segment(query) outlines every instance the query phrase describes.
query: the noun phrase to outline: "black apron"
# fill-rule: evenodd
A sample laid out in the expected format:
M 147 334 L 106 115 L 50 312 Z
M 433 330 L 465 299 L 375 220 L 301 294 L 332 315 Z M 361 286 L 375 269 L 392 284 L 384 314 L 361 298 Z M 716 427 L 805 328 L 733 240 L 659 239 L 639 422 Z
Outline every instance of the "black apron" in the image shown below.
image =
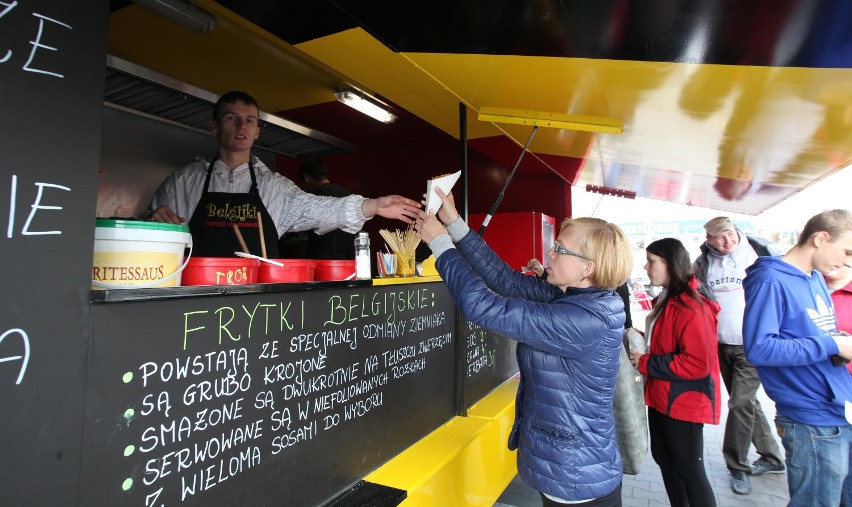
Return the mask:
M 209 163 L 201 197 L 188 224 L 193 240 L 193 256 L 204 257 L 234 257 L 234 252 L 242 250 L 232 224 L 237 224 L 250 253 L 258 256 L 262 254 L 257 214 L 261 214 L 267 258 L 278 258 L 278 239 L 276 226 L 259 195 L 252 156 L 249 160 L 249 170 L 252 183 L 248 193 L 208 192 L 213 166 L 219 157 L 214 157 Z

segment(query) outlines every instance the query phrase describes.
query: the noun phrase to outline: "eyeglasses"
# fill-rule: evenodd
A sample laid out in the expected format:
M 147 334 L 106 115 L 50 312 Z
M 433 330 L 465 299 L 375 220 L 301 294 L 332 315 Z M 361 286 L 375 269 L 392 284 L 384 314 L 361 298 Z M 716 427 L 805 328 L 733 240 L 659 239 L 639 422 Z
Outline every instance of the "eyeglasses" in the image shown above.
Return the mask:
M 560 254 L 567 255 L 580 258 L 588 261 L 592 261 L 587 257 L 578 253 L 568 249 L 556 243 L 554 243 L 551 249 L 554 253 Z

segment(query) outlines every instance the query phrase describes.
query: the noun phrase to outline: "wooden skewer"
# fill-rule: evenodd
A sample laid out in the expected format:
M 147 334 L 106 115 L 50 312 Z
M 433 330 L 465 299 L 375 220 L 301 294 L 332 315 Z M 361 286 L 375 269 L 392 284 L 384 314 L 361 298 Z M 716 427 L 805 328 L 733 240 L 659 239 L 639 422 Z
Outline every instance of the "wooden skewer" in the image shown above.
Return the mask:
M 240 245 L 244 253 L 248 254 L 250 253 L 245 242 L 241 233 L 238 226 L 234 223 L 232 223 L 232 227 L 236 235 Z
M 407 228 L 404 232 L 397 230 L 392 232 L 387 230 L 381 229 L 379 232 L 385 240 L 390 250 L 396 253 L 399 252 L 414 252 L 420 240 L 412 225 Z
M 262 221 L 261 212 L 257 212 L 257 219 L 260 238 L 261 249 L 261 253 L 263 258 L 267 258 L 267 254 L 265 242 L 263 225 Z

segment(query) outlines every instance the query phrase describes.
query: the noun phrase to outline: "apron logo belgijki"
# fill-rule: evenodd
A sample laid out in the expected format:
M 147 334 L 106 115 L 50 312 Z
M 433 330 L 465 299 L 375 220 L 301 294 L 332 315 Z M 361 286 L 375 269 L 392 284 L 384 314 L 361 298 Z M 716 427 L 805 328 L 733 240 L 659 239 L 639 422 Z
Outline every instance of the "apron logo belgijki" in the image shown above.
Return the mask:
M 208 218 L 216 218 L 228 220 L 234 222 L 255 221 L 257 216 L 257 207 L 246 204 L 235 206 L 226 203 L 224 207 L 220 207 L 212 203 L 208 203 L 205 207 Z

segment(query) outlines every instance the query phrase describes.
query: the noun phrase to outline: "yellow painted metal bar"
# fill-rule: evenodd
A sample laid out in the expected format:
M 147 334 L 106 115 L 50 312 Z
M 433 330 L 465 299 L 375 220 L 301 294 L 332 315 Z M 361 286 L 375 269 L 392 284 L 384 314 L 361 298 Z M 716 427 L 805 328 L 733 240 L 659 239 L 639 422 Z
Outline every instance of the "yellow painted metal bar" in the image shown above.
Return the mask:
M 439 276 L 415 276 L 411 277 L 403 277 L 381 278 L 373 278 L 373 285 L 376 286 L 395 285 L 416 283 L 431 282 L 440 282 L 444 280 Z
M 514 416 L 514 400 L 518 385 L 517 377 L 513 377 L 469 409 L 467 417 L 456 417 L 434 431 L 365 478 L 367 481 L 405 490 L 408 497 L 399 507 L 491 507 L 516 474 L 516 452 L 507 450 L 507 440 Z
M 624 123 L 622 119 L 604 117 L 562 114 L 557 113 L 489 107 L 482 107 L 478 116 L 479 121 L 485 121 L 564 129 L 602 133 L 619 134 L 623 132 Z

